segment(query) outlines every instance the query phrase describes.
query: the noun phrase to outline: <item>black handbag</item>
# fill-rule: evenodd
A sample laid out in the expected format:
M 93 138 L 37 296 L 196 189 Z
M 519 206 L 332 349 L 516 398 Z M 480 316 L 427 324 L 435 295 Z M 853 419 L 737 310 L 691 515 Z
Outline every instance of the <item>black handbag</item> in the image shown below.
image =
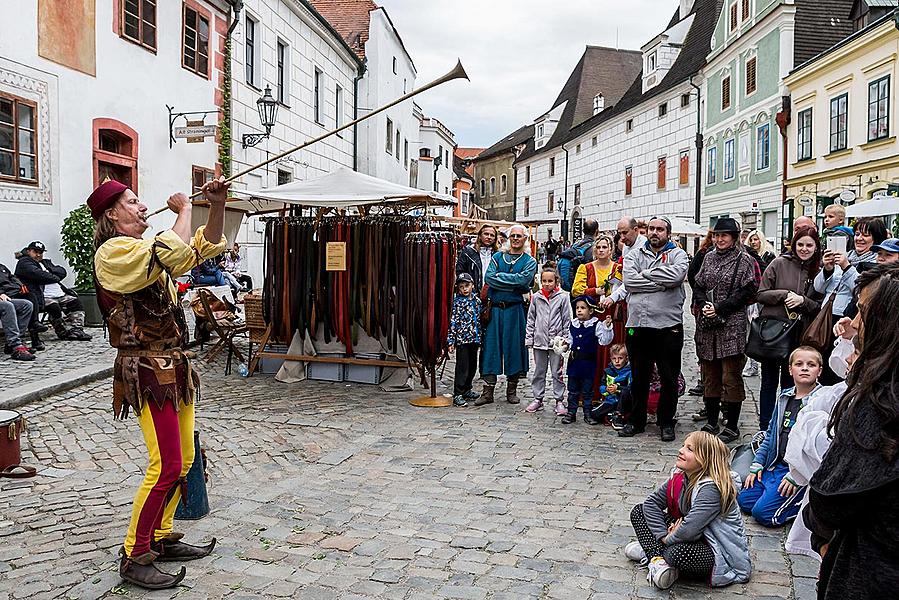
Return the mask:
M 795 346 L 795 342 L 802 330 L 801 321 L 798 314 L 789 312 L 786 319 L 779 317 L 759 317 L 752 321 L 747 345 L 744 353 L 749 357 L 759 361 L 768 360 L 786 361 Z

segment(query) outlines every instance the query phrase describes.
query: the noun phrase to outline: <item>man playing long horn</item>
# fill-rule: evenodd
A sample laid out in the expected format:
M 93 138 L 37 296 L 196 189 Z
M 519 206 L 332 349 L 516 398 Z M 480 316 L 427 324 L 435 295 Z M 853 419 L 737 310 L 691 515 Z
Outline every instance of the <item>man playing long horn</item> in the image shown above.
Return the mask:
M 153 561 L 186 561 L 208 556 L 215 544 L 215 539 L 205 546 L 192 546 L 180 541 L 182 534 L 173 531 L 173 517 L 194 458 L 194 406 L 199 380 L 182 348 L 188 330 L 178 301 L 174 280 L 204 260 L 221 254 L 227 245 L 223 232 L 224 209 L 229 185 L 220 179 L 207 183 L 202 190 L 210 205 L 207 223 L 191 235 L 192 204 L 186 194 L 176 193 L 167 200 L 168 207 L 177 215 L 173 227 L 151 238 L 141 238 L 147 227 L 147 208 L 130 189 L 117 181 L 106 181 L 91 194 L 87 202 L 95 221 L 94 260 L 97 300 L 108 327 L 110 344 L 118 350 L 114 368 L 113 405 L 116 418 L 125 418 L 132 409 L 137 416 L 150 458 L 144 481 L 136 493 L 129 527 L 121 553 L 120 575 L 126 581 L 151 590 L 174 587 L 186 576 L 183 565 L 176 575 L 158 569 Z

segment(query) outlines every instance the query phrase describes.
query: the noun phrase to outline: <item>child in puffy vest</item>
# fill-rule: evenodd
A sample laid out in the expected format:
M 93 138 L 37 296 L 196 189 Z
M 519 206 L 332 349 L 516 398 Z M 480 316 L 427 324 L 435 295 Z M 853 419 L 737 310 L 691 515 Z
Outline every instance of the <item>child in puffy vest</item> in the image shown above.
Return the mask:
M 736 499 L 740 484 L 738 475 L 730 470 L 728 448 L 720 439 L 706 432 L 698 431 L 688 435 L 677 455 L 675 468 L 667 481 L 631 512 L 631 521 L 638 540 L 626 545 L 624 551 L 627 558 L 648 567 L 647 580 L 658 589 L 668 589 L 683 575 L 707 582 L 714 587 L 748 582 L 751 571 L 751 561 L 743 520 Z
M 468 273 L 460 273 L 457 278 L 457 292 L 454 298 L 447 338 L 448 352 L 456 354 L 453 400 L 453 404 L 458 407 L 466 407 L 468 401 L 479 397 L 478 393 L 472 391 L 472 383 L 478 364 L 478 351 L 483 337 L 479 317 L 481 306 L 480 298 L 473 291 L 474 284 L 472 276 Z
M 602 400 L 599 406 L 593 408 L 593 416 L 595 420 L 602 421 L 613 418 L 619 411 L 619 407 L 623 405 L 628 406 L 632 380 L 631 370 L 628 360 L 628 354 L 625 344 L 613 344 L 610 349 L 610 363 L 603 374 L 599 389 Z
M 543 409 L 546 386 L 546 375 L 548 369 L 552 377 L 552 393 L 555 400 L 557 414 L 564 414 L 568 411 L 559 412 L 564 405 L 563 399 L 565 390 L 563 378 L 563 358 L 553 350 L 553 339 L 564 335 L 570 323 L 572 314 L 569 294 L 560 288 L 560 277 L 553 264 L 548 264 L 543 267 L 540 277 L 541 289 L 533 296 L 528 309 L 525 340 L 525 346 L 532 349 L 534 360 L 534 373 L 531 381 L 534 400 L 525 408 L 526 412 L 533 413 Z
M 567 370 L 568 380 L 568 412 L 562 419 L 563 425 L 575 422 L 579 400 L 583 403 L 585 422 L 589 424 L 599 424 L 592 416 L 593 385 L 596 375 L 597 351 L 600 345 L 609 345 L 613 338 L 612 321 L 610 316 L 603 322 L 595 316 L 596 306 L 589 296 L 579 296 L 575 301 L 575 317 L 571 319 L 566 340 L 567 347 L 570 351 Z
M 767 527 L 779 527 L 796 517 L 806 488 L 797 484 L 789 475 L 790 468 L 786 461 L 786 450 L 791 432 L 808 397 L 821 387 L 818 380 L 823 368 L 823 358 L 817 350 L 808 346 L 800 346 L 789 356 L 789 370 L 796 386 L 783 390 L 778 400 L 764 440 L 756 453 L 743 489 L 738 497 L 738 503 L 744 512 L 752 514 L 756 521 Z

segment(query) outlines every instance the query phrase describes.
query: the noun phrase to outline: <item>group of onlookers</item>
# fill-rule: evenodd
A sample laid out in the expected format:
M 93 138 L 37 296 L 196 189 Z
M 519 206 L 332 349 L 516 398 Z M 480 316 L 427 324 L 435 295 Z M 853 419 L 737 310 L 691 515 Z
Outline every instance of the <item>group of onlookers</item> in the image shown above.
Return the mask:
M 654 402 L 661 440 L 673 441 L 683 341 L 684 280 L 691 284 L 696 348 L 701 367 L 702 429 L 687 436 L 670 478 L 630 515 L 638 539 L 625 548 L 626 556 L 648 567 L 647 579 L 659 588 L 669 588 L 681 575 L 701 578 L 715 586 L 748 581 L 752 567 L 741 511 L 770 528 L 796 520 L 787 542 L 788 551 L 805 553 L 822 560 L 819 598 L 880 598 L 894 593 L 899 579 L 899 379 L 899 321 L 893 312 L 899 303 L 899 239 L 888 239 L 883 219 L 861 218 L 849 229 L 841 206 L 826 209 L 822 235 L 808 217 L 797 218 L 788 248 L 778 257 L 761 231 L 743 231 L 734 219 L 719 219 L 692 260 L 671 239 L 671 223 L 664 217 L 650 219 L 641 233 L 638 221 L 624 216 L 615 239 L 601 233 L 591 220 L 584 223 L 585 239 L 540 268 L 525 250 L 527 230 L 518 224 L 508 229 L 508 245 L 496 247 L 497 230 L 484 225 L 475 243 L 462 249 L 457 267 L 459 283 L 450 331 L 450 350 L 465 351 L 463 375 L 454 388 L 455 405 L 494 403 L 498 374 L 507 375 L 506 402 L 518 404 L 518 382 L 529 371 L 529 354 L 534 355 L 533 398 L 526 412 L 542 411 L 549 393 L 562 424 L 573 423 L 582 405 L 587 424 L 610 423 L 623 438 L 644 433 L 648 402 Z M 754 376 L 754 366 L 762 375 L 757 433 L 737 451 L 733 465 L 727 444 L 746 440 L 739 427 L 745 392 L 744 376 Z M 480 395 L 471 389 L 477 363 L 485 385 Z M 784 331 L 775 345 L 767 335 L 773 322 Z M 566 261 L 571 272 L 570 287 L 556 265 Z M 649 390 L 655 381 L 659 394 L 653 401 Z M 747 350 L 758 360 L 747 365 Z
M 198 286 L 229 286 L 236 301 L 240 292 L 248 292 L 252 290 L 252 278 L 242 270 L 243 259 L 241 255 L 239 243 L 235 242 L 230 250 L 220 256 L 206 260 L 200 263 L 189 272 L 192 284 Z
M 12 360 L 33 361 L 37 352 L 47 349 L 39 337 L 50 328 L 40 322 L 40 313 L 46 313 L 57 337 L 61 340 L 87 341 L 93 338 L 84 331 L 84 308 L 76 292 L 65 286 L 62 282 L 67 275 L 66 269 L 45 257 L 45 245 L 39 241 L 33 241 L 17 255 L 17 262 L 14 274 L 6 265 L 0 264 L 0 315 L 4 336 L 4 351 Z

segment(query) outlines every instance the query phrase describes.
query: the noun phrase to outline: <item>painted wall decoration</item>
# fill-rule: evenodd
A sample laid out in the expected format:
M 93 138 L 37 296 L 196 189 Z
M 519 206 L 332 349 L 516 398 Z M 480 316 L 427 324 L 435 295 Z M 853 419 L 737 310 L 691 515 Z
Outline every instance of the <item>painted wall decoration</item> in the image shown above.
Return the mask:
M 44 58 L 92 76 L 96 74 L 95 0 L 68 0 L 61 2 L 57 0 L 38 0 L 38 54 Z

